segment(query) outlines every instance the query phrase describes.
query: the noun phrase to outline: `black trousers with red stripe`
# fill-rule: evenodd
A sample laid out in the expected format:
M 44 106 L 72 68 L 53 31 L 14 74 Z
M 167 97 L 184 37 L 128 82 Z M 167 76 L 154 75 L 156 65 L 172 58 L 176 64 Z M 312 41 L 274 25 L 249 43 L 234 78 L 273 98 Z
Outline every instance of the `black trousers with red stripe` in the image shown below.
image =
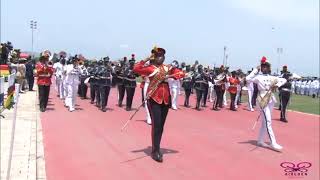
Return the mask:
M 160 150 L 160 145 L 166 119 L 169 109 L 170 105 L 167 105 L 163 103 L 162 104 L 158 104 L 158 103 L 151 99 L 150 98 L 147 102 L 148 108 L 151 116 L 152 122 L 152 129 L 151 133 L 152 139 L 152 152 L 159 152 Z

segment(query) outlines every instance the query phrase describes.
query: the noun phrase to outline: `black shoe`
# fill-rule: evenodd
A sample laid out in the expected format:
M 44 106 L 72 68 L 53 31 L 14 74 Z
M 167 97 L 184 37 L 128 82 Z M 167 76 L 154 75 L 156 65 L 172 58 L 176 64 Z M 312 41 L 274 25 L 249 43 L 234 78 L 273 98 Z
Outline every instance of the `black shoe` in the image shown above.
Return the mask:
M 102 108 L 101 110 L 102 112 L 106 112 L 108 110 L 106 108 Z
M 231 108 L 233 109 L 229 109 L 232 111 L 238 111 L 234 108 Z
M 45 112 L 47 110 L 43 107 L 41 107 L 40 110 L 41 112 Z
M 162 163 L 163 161 L 162 155 L 158 152 L 152 152 L 151 155 L 152 159 L 158 162 Z
M 211 109 L 215 111 L 220 111 L 220 109 L 215 107 Z
M 131 111 L 131 108 L 130 107 L 126 107 L 126 111 Z
M 94 104 L 94 101 L 91 101 L 90 104 Z
M 280 118 L 280 121 L 287 123 L 289 123 L 287 122 L 289 121 L 284 118 Z
M 122 107 L 122 104 L 118 104 L 119 107 Z

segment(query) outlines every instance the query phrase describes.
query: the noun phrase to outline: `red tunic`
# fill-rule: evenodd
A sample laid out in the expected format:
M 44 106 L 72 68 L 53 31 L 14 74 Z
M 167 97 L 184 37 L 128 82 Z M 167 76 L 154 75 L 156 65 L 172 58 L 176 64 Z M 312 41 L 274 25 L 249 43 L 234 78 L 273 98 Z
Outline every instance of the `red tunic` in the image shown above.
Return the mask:
M 241 82 L 236 78 L 230 77 L 229 80 L 230 85 L 228 89 L 228 91 L 232 94 L 236 94 L 237 92 L 237 85 Z
M 167 105 L 169 104 L 169 99 L 170 93 L 168 83 L 163 82 L 159 84 L 156 88 L 152 94 L 152 90 L 153 84 L 157 83 L 158 79 L 154 78 L 156 77 L 161 73 L 165 75 L 172 75 L 174 79 L 178 79 L 183 78 L 185 74 L 180 70 L 176 68 L 171 68 L 173 67 L 162 64 L 159 67 L 152 65 L 145 66 L 145 62 L 143 61 L 139 61 L 141 62 L 136 63 L 134 67 L 133 71 L 143 76 L 148 76 L 150 80 L 150 83 L 148 87 L 147 93 L 153 100 L 159 104 L 163 103 Z M 161 80 L 164 81 L 164 79 Z
M 53 73 L 53 68 L 49 67 L 44 64 L 39 62 L 39 63 L 36 64 L 36 68 L 37 74 L 36 72 L 37 80 L 37 84 L 40 85 L 44 85 L 48 86 L 51 85 L 51 77 Z

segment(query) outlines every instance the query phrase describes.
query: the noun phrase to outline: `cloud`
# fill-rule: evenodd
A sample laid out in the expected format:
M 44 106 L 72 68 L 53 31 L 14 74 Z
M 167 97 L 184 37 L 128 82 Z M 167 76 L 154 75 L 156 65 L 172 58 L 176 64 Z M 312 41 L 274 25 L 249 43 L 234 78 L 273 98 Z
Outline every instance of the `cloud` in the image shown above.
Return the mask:
M 318 23 L 319 19 L 319 0 L 230 0 L 231 6 L 247 10 L 249 12 L 259 16 L 273 20 L 279 21 L 300 22 Z

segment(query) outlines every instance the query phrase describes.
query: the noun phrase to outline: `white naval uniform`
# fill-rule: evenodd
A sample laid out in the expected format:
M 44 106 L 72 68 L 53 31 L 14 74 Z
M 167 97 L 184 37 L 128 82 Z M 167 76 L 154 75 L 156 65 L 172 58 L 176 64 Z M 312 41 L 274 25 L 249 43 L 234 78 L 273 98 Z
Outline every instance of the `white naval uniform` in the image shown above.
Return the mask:
M 55 89 L 58 93 L 58 95 L 60 95 L 59 90 L 59 86 L 58 88 L 59 82 L 59 77 L 58 79 L 56 73 L 55 75 Z M 53 64 L 53 69 L 55 70 L 55 74 L 58 66 L 59 66 L 60 62 L 57 62 Z
M 169 78 L 168 81 L 169 86 L 171 94 L 172 108 L 172 109 L 176 110 L 178 109 L 177 106 L 178 93 L 180 84 L 180 80 L 172 79 L 174 78 Z
M 145 85 L 144 83 L 143 93 L 145 99 L 147 96 L 147 91 L 150 81 L 148 77 L 146 76 L 144 79 Z M 146 102 L 145 101 L 145 106 L 147 121 L 148 124 L 152 124 L 150 113 Z
M 272 117 L 272 110 L 276 101 L 275 97 L 273 94 L 267 106 L 263 109 L 260 108 L 261 118 L 261 122 L 262 122 L 258 138 L 258 143 L 264 143 L 266 133 L 268 136 L 271 142 L 271 146 L 273 147 L 277 147 L 277 149 L 281 149 L 282 148 L 279 144 L 278 146 L 271 124 L 272 120 L 271 115 Z M 259 92 L 258 91 L 258 96 L 264 97 L 264 96 L 270 88 L 272 82 L 276 79 L 277 79 L 277 81 L 276 86 L 279 87 L 283 85 L 286 81 L 286 79 L 277 77 L 267 74 L 257 74 L 259 70 L 255 69 L 245 78 L 249 82 L 257 83 Z
M 247 80 L 247 86 L 246 84 L 248 91 L 248 108 L 250 111 L 254 111 L 252 104 L 252 98 L 254 90 L 254 87 L 253 82 L 248 82 Z
M 228 105 L 227 102 L 227 92 L 229 91 L 227 91 L 230 85 L 229 81 L 228 83 L 227 81 L 225 84 L 225 91 L 223 95 L 223 105 L 226 107 Z M 228 79 L 228 76 L 227 77 Z
M 209 101 L 212 102 L 213 102 L 214 99 L 216 99 L 216 94 L 214 88 L 214 84 L 210 81 L 208 82 L 209 86 L 209 93 L 208 91 Z
M 63 79 L 63 75 L 64 65 L 63 65 L 60 63 L 55 63 L 54 66 L 55 71 L 56 85 L 56 89 L 57 87 L 58 94 L 60 97 L 60 99 L 63 99 L 65 97 L 64 92 Z
M 78 66 L 74 67 L 73 63 L 66 66 L 66 77 L 65 81 L 67 90 L 67 95 L 65 99 L 65 105 L 69 107 L 69 111 L 74 111 L 75 109 L 75 102 L 77 94 L 78 88 L 79 83 L 80 85 L 79 75 L 80 77 L 80 70 Z

